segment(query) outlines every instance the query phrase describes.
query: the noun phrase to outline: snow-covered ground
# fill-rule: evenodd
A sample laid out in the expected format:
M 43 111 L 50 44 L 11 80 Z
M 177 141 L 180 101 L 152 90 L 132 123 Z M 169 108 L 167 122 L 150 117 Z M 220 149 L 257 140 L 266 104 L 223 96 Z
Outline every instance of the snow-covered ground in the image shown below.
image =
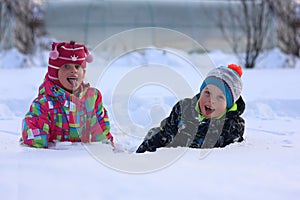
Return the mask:
M 300 195 L 300 88 L 299 80 L 300 68 L 285 68 L 286 56 L 275 49 L 260 62 L 257 69 L 250 70 L 244 69 L 243 80 L 244 85 L 243 96 L 246 102 L 246 111 L 243 116 L 246 121 L 245 142 L 233 144 L 221 149 L 206 150 L 181 148 L 162 148 L 154 153 L 137 154 L 133 153 L 148 128 L 155 125 L 170 112 L 172 105 L 186 93 L 176 90 L 171 82 L 162 82 L 173 78 L 165 74 L 151 82 L 151 71 L 145 71 L 145 59 L 155 60 L 167 67 L 158 73 L 173 73 L 176 81 L 185 80 L 185 84 L 196 94 L 201 84 L 201 73 L 180 60 L 176 64 L 169 52 L 160 54 L 156 51 L 152 54 L 131 54 L 127 63 L 125 58 L 113 63 L 106 69 L 91 66 L 88 70 L 102 72 L 95 86 L 102 91 L 104 102 L 111 117 L 112 132 L 115 136 L 117 151 L 113 151 L 107 144 L 58 144 L 49 149 L 34 149 L 20 146 L 18 141 L 21 133 L 21 122 L 32 100 L 36 97 L 38 88 L 43 79 L 47 68 L 40 67 L 7 69 L 1 60 L 0 79 L 0 191 L 1 199 L 11 200 L 16 199 L 76 199 L 201 199 L 298 199 Z M 237 62 L 233 56 L 216 51 L 208 54 L 216 65 Z M 141 75 L 143 82 L 126 83 L 136 77 Z M 151 70 L 159 70 L 156 65 L 150 65 Z M 123 88 L 127 89 L 136 88 L 132 91 L 122 91 Z M 300 60 L 295 60 L 298 67 Z M 118 110 L 120 105 L 124 110 Z M 182 85 L 177 82 L 175 86 Z

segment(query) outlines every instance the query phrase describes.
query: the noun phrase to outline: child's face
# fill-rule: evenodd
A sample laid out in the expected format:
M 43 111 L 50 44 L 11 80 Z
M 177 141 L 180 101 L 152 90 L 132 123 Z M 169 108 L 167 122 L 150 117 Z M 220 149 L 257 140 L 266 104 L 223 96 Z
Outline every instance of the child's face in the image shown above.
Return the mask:
M 226 98 L 223 92 L 217 87 L 211 84 L 208 84 L 203 90 L 201 93 L 199 103 L 201 105 L 199 105 L 202 115 L 207 118 L 214 118 L 219 116 L 224 113 L 224 112 L 226 108 Z
M 78 89 L 82 83 L 84 79 L 85 74 L 85 70 L 82 66 L 73 64 L 65 64 L 59 69 L 58 74 L 58 78 L 63 87 L 67 90 L 71 92 L 72 92 Z

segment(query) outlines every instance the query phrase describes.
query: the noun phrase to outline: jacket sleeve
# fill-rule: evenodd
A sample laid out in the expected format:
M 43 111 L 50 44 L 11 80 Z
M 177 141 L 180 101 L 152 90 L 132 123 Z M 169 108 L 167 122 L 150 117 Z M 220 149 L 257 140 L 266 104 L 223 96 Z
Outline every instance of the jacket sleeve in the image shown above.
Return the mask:
M 48 114 L 47 110 L 48 105 L 46 101 L 35 99 L 30 107 L 30 108 L 29 112 L 28 112 L 23 120 L 22 127 L 22 133 L 21 144 L 27 145 L 32 147 L 43 148 L 48 148 L 49 132 L 50 132 Z
M 162 121 L 158 131 L 158 128 L 152 128 L 148 133 L 146 137 L 142 143 L 138 148 L 136 152 L 138 153 L 142 153 L 146 151 L 152 151 L 150 152 L 156 151 L 156 148 L 163 147 L 170 143 L 173 139 L 177 133 L 178 129 L 178 125 L 180 116 L 181 105 L 181 101 L 180 101 L 173 107 L 171 112 L 169 116 L 163 120 Z
M 96 119 L 95 124 L 92 125 L 92 129 L 91 134 L 92 138 L 91 139 L 92 142 L 105 141 L 109 140 L 112 144 L 113 142 L 113 137 L 110 132 L 110 124 L 107 110 L 105 108 L 103 105 L 102 98 L 100 91 L 96 90 L 95 95 L 96 95 L 95 108 L 94 106 L 96 117 Z M 93 121 L 93 119 L 91 123 L 95 123 Z
M 203 122 L 207 124 L 204 124 L 200 125 L 195 138 L 191 145 L 189 146 L 192 148 L 207 148 L 220 147 L 224 147 L 229 144 L 236 142 L 240 142 L 243 141 L 243 137 L 245 124 L 244 119 L 240 117 L 236 117 L 234 118 L 230 118 L 224 121 L 220 120 L 216 120 L 216 121 L 213 120 L 209 122 Z
M 240 142 L 244 140 L 243 137 L 245 127 L 245 123 L 244 119 L 240 117 L 235 117 L 237 118 L 231 118 L 226 121 L 223 128 L 222 133 L 218 141 L 215 146 L 216 147 L 224 147 L 229 144 L 236 142 Z

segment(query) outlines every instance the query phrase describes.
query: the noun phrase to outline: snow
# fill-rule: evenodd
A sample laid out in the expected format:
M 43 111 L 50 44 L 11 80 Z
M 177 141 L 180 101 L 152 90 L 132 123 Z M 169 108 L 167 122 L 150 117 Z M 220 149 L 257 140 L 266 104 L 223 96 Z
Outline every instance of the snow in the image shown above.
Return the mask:
M 47 68 L 41 67 L 20 68 L 19 54 L 14 51 L 0 60 L 0 195 L 2 199 L 20 199 L 24 200 L 37 198 L 50 199 L 195 199 L 298 199 L 300 195 L 300 102 L 299 67 L 294 68 L 284 67 L 290 58 L 274 48 L 266 54 L 256 69 L 248 70 L 244 68 L 243 81 L 243 96 L 246 102 L 246 111 L 243 116 L 246 121 L 245 142 L 233 144 L 221 149 L 206 150 L 182 148 L 162 148 L 154 153 L 137 154 L 133 153 L 150 127 L 157 126 L 161 119 L 168 115 L 173 105 L 178 99 L 195 94 L 199 89 L 204 71 L 198 71 L 189 63 L 171 51 L 164 53 L 154 50 L 146 51 L 144 55 L 134 52 L 111 63 L 108 68 L 99 68 L 99 60 L 89 67 L 88 79 L 102 92 L 104 104 L 108 110 L 112 125 L 112 133 L 115 137 L 116 147 L 115 151 L 107 144 L 55 143 L 48 149 L 37 149 L 19 146 L 22 120 L 27 111 L 32 100 L 36 97 L 38 88 L 44 77 Z M 216 65 L 238 62 L 234 55 L 225 54 L 220 51 L 215 51 L 208 54 Z M 91 75 L 95 72 L 102 75 L 96 79 Z M 193 54 L 190 58 L 198 60 L 201 56 Z M 151 77 L 153 70 L 162 76 Z M 296 67 L 300 62 L 296 59 Z M 186 81 L 181 85 L 178 81 Z

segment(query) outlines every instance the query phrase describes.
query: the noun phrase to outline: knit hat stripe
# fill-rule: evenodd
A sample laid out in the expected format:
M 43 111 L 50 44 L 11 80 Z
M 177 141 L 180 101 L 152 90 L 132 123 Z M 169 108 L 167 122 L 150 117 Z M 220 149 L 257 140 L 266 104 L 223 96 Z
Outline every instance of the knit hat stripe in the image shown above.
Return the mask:
M 60 46 L 60 48 L 62 48 L 68 51 L 73 51 L 80 50 L 84 50 L 84 47 L 70 48 L 68 48 L 64 46 Z
M 48 77 L 53 80 L 60 80 L 58 78 L 51 76 L 48 74 Z
M 234 70 L 230 68 L 224 67 L 226 66 L 223 66 L 219 67 L 225 70 L 230 70 L 228 71 L 232 72 L 236 79 L 240 79 L 240 77 L 238 73 L 239 72 L 237 72 Z M 228 76 L 230 76 L 229 73 Z
M 75 57 L 75 56 L 70 58 L 66 57 L 59 56 L 58 58 L 65 60 L 72 61 L 83 61 L 86 59 L 84 58 L 79 58 Z
M 48 64 L 49 67 L 54 69 L 58 69 L 57 70 L 61 68 L 53 65 Z

